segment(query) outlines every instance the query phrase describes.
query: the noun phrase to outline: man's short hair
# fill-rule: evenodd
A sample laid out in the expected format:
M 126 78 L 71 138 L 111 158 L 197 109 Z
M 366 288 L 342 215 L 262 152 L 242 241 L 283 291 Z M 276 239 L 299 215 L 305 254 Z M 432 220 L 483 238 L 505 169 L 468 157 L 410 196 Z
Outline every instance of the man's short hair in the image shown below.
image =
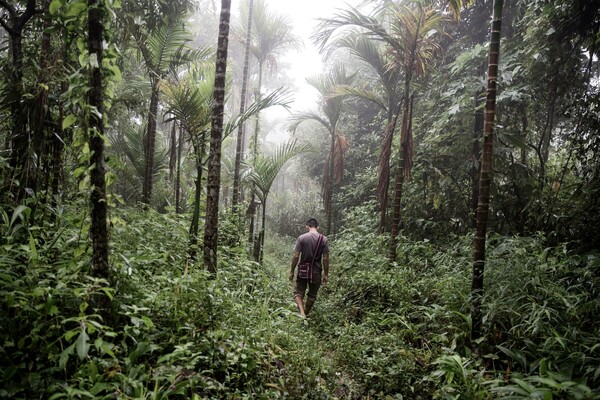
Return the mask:
M 306 225 L 306 226 L 314 228 L 317 228 L 319 225 L 316 219 L 315 218 L 311 218 L 307 220 Z

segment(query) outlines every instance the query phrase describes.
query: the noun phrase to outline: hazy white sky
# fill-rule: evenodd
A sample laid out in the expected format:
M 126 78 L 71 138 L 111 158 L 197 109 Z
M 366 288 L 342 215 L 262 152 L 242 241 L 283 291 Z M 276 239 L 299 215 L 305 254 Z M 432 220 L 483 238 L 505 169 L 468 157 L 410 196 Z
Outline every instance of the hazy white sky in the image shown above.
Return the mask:
M 338 0 L 303 0 L 299 1 L 287 0 L 271 0 L 269 5 L 278 10 L 283 14 L 289 15 L 293 22 L 296 35 L 302 38 L 304 44 L 304 48 L 298 51 L 292 51 L 288 52 L 287 60 L 291 66 L 290 75 L 294 77 L 297 85 L 300 90 L 296 95 L 296 107 L 300 109 L 305 109 L 315 102 L 317 95 L 316 90 L 305 82 L 305 78 L 322 72 L 322 62 L 317 50 L 310 40 L 310 36 L 313 32 L 315 27 L 318 23 L 317 18 L 332 17 L 337 8 L 343 8 L 348 1 Z
M 295 34 L 303 40 L 304 47 L 297 51 L 288 51 L 284 59 L 290 66 L 288 73 L 293 79 L 298 90 L 294 95 L 295 102 L 292 106 L 293 111 L 316 109 L 316 103 L 318 96 L 317 91 L 305 82 L 306 78 L 320 73 L 324 69 L 321 57 L 310 39 L 315 27 L 318 23 L 317 18 L 325 18 L 333 16 L 337 9 L 345 8 L 347 4 L 355 6 L 362 0 L 267 0 L 270 8 L 284 15 L 289 16 L 293 24 Z M 283 110 L 274 111 L 269 113 L 268 118 L 282 118 L 289 114 Z M 232 0 L 232 10 L 238 12 L 242 0 Z

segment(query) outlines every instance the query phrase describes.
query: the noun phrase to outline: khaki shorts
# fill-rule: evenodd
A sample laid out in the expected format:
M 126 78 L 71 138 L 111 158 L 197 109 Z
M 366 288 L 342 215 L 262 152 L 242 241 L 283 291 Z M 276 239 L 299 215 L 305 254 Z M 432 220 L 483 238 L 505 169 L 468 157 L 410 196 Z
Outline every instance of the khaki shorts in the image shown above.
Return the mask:
M 299 297 L 304 298 L 305 293 L 308 287 L 308 299 L 312 300 L 312 301 L 316 300 L 317 293 L 321 285 L 321 273 L 316 273 L 316 271 L 313 275 L 312 284 L 309 280 L 296 277 L 296 280 L 294 290 L 294 297 Z

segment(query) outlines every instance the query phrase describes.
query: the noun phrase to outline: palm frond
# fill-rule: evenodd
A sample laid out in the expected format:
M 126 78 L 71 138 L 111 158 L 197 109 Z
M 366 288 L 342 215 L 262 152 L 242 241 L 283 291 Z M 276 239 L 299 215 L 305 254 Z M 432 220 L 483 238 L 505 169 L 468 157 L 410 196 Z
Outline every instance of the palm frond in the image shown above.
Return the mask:
M 460 13 L 463 8 L 465 8 L 469 7 L 474 4 L 475 0 L 448 0 L 449 5 L 452 12 L 456 20 L 460 19 Z
M 242 175 L 243 180 L 251 184 L 255 193 L 264 204 L 271 187 L 282 167 L 292 158 L 299 154 L 308 150 L 308 145 L 298 145 L 296 139 L 282 144 L 277 148 L 273 154 L 269 156 L 261 155 L 257 156 L 251 163 L 244 163 L 245 169 Z
M 253 17 L 250 47 L 250 51 L 257 59 L 261 63 L 267 61 L 268 57 L 286 50 L 290 48 L 298 48 L 301 44 L 301 40 L 293 34 L 293 24 L 289 18 L 276 12 L 270 11 L 265 0 L 254 0 Z
M 366 87 L 357 87 L 349 85 L 339 85 L 334 88 L 333 94 L 329 97 L 342 96 L 351 96 L 358 97 L 363 99 L 368 100 L 376 104 L 384 110 L 387 111 L 388 107 L 386 99 L 382 97 L 380 93 L 373 91 Z
M 393 23 L 391 27 L 391 34 L 398 39 L 398 46 L 390 49 L 392 55 L 392 59 L 389 64 L 388 68 L 393 69 L 401 68 L 405 71 L 410 70 L 417 75 L 422 75 L 426 73 L 439 49 L 438 33 L 440 33 L 439 29 L 444 18 L 441 12 L 432 6 L 427 6 L 417 1 L 414 7 L 410 7 L 406 5 L 396 5 L 393 11 Z
M 291 115 L 288 119 L 290 122 L 287 129 L 291 132 L 295 132 L 298 128 L 301 123 L 306 121 L 313 120 L 319 123 L 323 126 L 329 131 L 332 129 L 331 125 L 327 119 L 315 112 L 308 111 L 306 112 L 301 112 Z
M 185 128 L 192 136 L 196 136 L 205 131 L 211 122 L 212 113 L 214 78 L 214 68 L 194 69 L 186 78 L 176 83 L 163 82 L 161 89 L 164 93 L 167 106 L 166 112 L 171 114 L 182 123 Z
M 395 87 L 399 77 L 400 72 L 396 70 L 391 70 L 387 67 L 389 63 L 389 53 L 386 49 L 378 40 L 359 34 L 349 34 L 332 43 L 332 48 L 346 48 L 350 50 L 351 54 L 372 68 L 384 84 L 384 87 L 390 86 L 391 88 Z
M 351 7 L 346 10 L 342 10 L 331 18 L 324 19 L 320 19 L 321 22 L 317 25 L 316 32 L 311 37 L 314 43 L 319 46 L 320 51 L 324 51 L 326 47 L 339 29 L 348 28 L 360 28 L 363 34 L 367 36 L 384 42 L 394 48 L 397 44 L 395 38 L 389 34 L 384 27 L 375 17 L 366 15 L 355 8 Z
M 145 145 L 146 124 L 140 125 L 128 126 L 123 129 L 121 138 L 110 138 L 114 148 L 118 150 L 123 156 L 123 160 L 135 174 L 130 174 L 130 184 L 135 181 L 134 186 L 141 188 L 143 179 L 145 172 L 145 157 L 144 153 Z M 153 175 L 157 176 L 164 170 L 168 168 L 168 150 L 166 145 L 160 141 L 156 142 L 154 157 L 155 161 L 153 168 Z
M 284 87 L 280 87 L 258 101 L 256 101 L 247 108 L 244 113 L 237 116 L 229 120 L 224 127 L 224 137 L 226 137 L 247 120 L 261 112 L 261 111 L 274 106 L 281 106 L 288 109 L 293 100 L 289 88 Z
M 152 68 L 154 72 L 160 75 L 165 71 L 169 69 L 171 62 L 181 55 L 183 46 L 191 40 L 187 33 L 182 25 L 174 23 L 160 26 L 150 34 L 147 40 L 147 46 L 150 53 L 150 59 L 146 61 Z
M 306 78 L 306 81 L 312 86 L 319 91 L 322 99 L 321 109 L 328 121 L 330 127 L 335 127 L 341 115 L 343 107 L 344 99 L 340 97 L 330 97 L 334 92 L 336 87 L 340 85 L 351 85 L 355 78 L 356 74 L 348 74 L 345 67 L 340 64 L 336 64 L 331 70 L 326 73 L 320 74 Z

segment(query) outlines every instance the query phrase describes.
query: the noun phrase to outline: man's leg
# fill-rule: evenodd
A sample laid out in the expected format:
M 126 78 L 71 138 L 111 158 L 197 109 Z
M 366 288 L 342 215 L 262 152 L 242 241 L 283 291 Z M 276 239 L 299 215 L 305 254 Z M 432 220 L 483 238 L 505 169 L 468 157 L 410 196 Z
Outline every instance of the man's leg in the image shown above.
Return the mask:
M 308 298 L 306 302 L 305 311 L 305 315 L 308 315 L 314 304 L 315 300 L 315 299 Z
M 302 318 L 306 318 L 306 314 L 303 303 L 303 298 L 299 295 L 295 295 L 295 301 L 297 305 L 299 311 Z M 308 301 L 307 303 L 307 308 L 308 306 Z
M 306 304 L 304 311 L 305 311 L 305 315 L 308 315 L 312 308 L 316 300 L 317 294 L 321 284 L 321 274 L 315 274 L 313 277 L 313 283 L 309 283 L 308 286 L 309 289 L 308 292 Z
M 294 291 L 294 298 L 299 311 L 302 318 L 306 318 L 306 315 L 304 305 L 304 295 L 306 291 L 307 287 L 307 280 L 297 278 L 296 281 Z

